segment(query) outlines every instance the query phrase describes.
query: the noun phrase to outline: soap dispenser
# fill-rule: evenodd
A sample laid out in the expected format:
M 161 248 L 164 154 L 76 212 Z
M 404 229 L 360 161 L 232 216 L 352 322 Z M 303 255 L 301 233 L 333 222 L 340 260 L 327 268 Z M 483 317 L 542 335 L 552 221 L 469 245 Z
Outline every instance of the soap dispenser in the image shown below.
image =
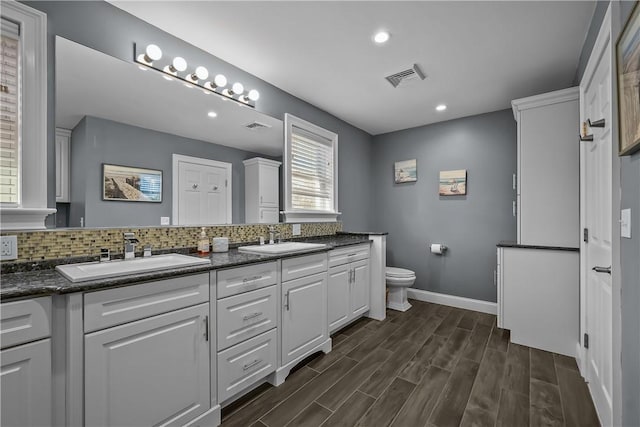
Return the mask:
M 201 230 L 200 237 L 198 241 L 197 249 L 199 255 L 207 255 L 209 252 L 210 247 L 209 246 L 209 242 L 205 229 L 205 227 L 202 227 Z

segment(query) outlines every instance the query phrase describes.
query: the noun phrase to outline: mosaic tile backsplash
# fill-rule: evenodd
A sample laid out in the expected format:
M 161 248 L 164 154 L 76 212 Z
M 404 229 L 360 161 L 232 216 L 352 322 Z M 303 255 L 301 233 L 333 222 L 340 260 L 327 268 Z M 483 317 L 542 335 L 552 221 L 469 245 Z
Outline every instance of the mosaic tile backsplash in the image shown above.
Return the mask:
M 99 255 L 101 248 L 107 248 L 116 256 L 123 253 L 123 232 L 133 232 L 140 241 L 137 251 L 142 251 L 143 245 L 150 244 L 154 251 L 158 250 L 180 248 L 195 248 L 200 235 L 201 227 L 135 227 L 131 228 L 101 228 L 55 229 L 38 231 L 10 232 L 2 232 L 0 235 L 17 235 L 18 247 L 18 259 L 10 262 L 27 262 Z M 268 240 L 270 225 L 274 225 L 283 239 L 292 238 L 292 224 L 270 224 L 222 225 L 204 227 L 210 240 L 214 237 L 228 237 L 230 244 L 238 243 L 257 242 L 261 236 Z M 309 237 L 334 234 L 342 229 L 342 222 L 332 222 L 330 223 L 302 223 L 300 237 Z

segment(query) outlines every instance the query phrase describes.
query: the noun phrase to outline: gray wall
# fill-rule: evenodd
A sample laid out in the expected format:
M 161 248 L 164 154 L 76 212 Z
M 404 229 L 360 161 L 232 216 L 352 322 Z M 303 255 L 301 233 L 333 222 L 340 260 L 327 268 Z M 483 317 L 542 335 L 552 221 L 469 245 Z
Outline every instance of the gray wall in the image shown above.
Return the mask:
M 493 281 L 496 264 L 496 245 L 499 240 L 516 240 L 516 219 L 512 215 L 512 202 L 515 198 L 515 192 L 512 188 L 512 176 L 516 171 L 517 142 L 516 137 L 516 124 L 511 110 L 505 110 L 374 136 L 371 184 L 373 190 L 371 207 L 373 228 L 389 232 L 387 247 L 387 265 L 408 268 L 416 272 L 416 288 L 447 294 L 489 301 L 496 301 L 496 289 Z M 467 169 L 467 196 L 438 196 L 439 170 Z M 394 184 L 393 174 L 394 162 L 417 158 L 417 183 Z M 450 248 L 444 257 L 429 253 L 429 243 L 443 243 Z
M 620 209 L 630 208 L 632 212 L 632 239 L 620 238 L 621 290 L 621 306 L 622 382 L 622 423 L 626 426 L 640 426 L 640 420 L 640 316 L 640 151 L 632 155 L 620 158 Z M 578 83 L 582 77 L 609 3 L 608 1 L 598 2 L 580 57 L 580 64 L 575 81 Z M 623 28 L 636 2 L 621 1 L 618 8 L 613 9 L 612 24 L 614 31 L 612 38 L 615 42 L 619 35 L 617 28 Z
M 55 113 L 55 35 L 61 36 L 118 58 L 132 62 L 133 43 L 147 44 L 152 42 L 169 51 L 181 51 L 190 62 L 197 62 L 216 72 L 224 73 L 230 81 L 242 81 L 246 87 L 253 87 L 259 90 L 261 95 L 256 107 L 259 111 L 282 119 L 285 112 L 289 112 L 339 134 L 339 208 L 343 213 L 341 219 L 346 230 L 365 230 L 369 228 L 368 206 L 370 193 L 366 180 L 370 173 L 371 135 L 263 81 L 252 75 L 217 58 L 105 2 L 85 1 L 22 1 L 26 4 L 47 13 L 49 38 L 48 47 L 49 73 L 48 77 L 49 131 L 48 168 L 49 182 L 55 183 L 54 133 Z M 49 206 L 55 206 L 55 189 L 52 183 L 48 193 Z
M 70 226 L 80 226 L 80 217 L 84 217 L 84 225 L 90 227 L 159 225 L 161 216 L 172 217 L 172 153 L 232 163 L 232 223 L 244 223 L 244 169 L 243 160 L 262 155 L 219 145 L 93 117 L 85 117 L 73 131 L 71 150 L 71 199 Z M 163 174 L 163 198 L 161 203 L 102 201 L 102 163 L 139 167 L 161 170 Z M 276 160 L 282 159 L 269 157 Z

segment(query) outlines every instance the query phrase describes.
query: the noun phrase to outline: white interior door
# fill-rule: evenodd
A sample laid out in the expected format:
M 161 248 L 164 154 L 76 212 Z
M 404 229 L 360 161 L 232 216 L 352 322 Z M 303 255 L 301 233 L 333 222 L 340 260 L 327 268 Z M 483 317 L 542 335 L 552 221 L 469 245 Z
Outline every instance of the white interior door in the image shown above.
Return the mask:
M 583 332 L 588 335 L 588 347 L 584 352 L 584 373 L 602 425 L 612 425 L 613 352 L 612 345 L 612 278 L 611 274 L 612 258 L 612 154 L 611 53 L 610 31 L 603 31 L 598 38 L 581 84 L 581 112 L 583 121 L 589 119 L 593 122 L 601 119 L 605 119 L 605 127 L 587 127 L 589 133 L 593 135 L 593 141 L 581 142 L 581 189 L 582 227 L 588 229 L 588 235 L 581 244 L 581 287 L 583 296 L 581 301 L 582 325 Z
M 231 210 L 231 164 L 204 159 L 174 155 L 173 191 L 174 224 L 183 225 L 216 224 L 228 224 L 232 223 Z

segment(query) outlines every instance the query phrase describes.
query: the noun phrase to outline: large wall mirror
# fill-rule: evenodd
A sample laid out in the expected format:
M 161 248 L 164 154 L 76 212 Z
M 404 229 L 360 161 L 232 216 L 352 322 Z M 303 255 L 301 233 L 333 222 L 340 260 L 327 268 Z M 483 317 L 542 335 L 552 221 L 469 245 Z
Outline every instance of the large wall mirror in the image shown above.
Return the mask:
M 209 198 L 201 209 L 215 209 L 231 213 L 216 223 L 245 223 L 245 185 L 243 160 L 258 157 L 281 161 L 283 145 L 283 121 L 195 87 L 185 87 L 184 82 L 169 79 L 161 73 L 118 59 L 63 38 L 56 37 L 56 102 L 55 123 L 58 135 L 70 137 L 68 165 L 59 158 L 65 154 L 63 148 L 57 151 L 57 162 L 69 171 L 69 191 L 58 204 L 57 227 L 112 227 L 161 225 L 168 217 L 171 225 L 178 225 L 174 217 L 174 193 L 175 159 L 202 159 L 204 164 L 216 165 L 225 174 L 229 168 L 227 193 Z M 138 180 L 156 192 L 149 200 L 128 201 L 119 183 L 132 183 L 134 188 L 140 188 Z M 212 188 L 222 190 L 228 177 L 210 178 Z M 108 178 L 105 189 L 105 166 L 117 178 Z M 159 173 L 161 177 L 161 198 L 157 193 Z

